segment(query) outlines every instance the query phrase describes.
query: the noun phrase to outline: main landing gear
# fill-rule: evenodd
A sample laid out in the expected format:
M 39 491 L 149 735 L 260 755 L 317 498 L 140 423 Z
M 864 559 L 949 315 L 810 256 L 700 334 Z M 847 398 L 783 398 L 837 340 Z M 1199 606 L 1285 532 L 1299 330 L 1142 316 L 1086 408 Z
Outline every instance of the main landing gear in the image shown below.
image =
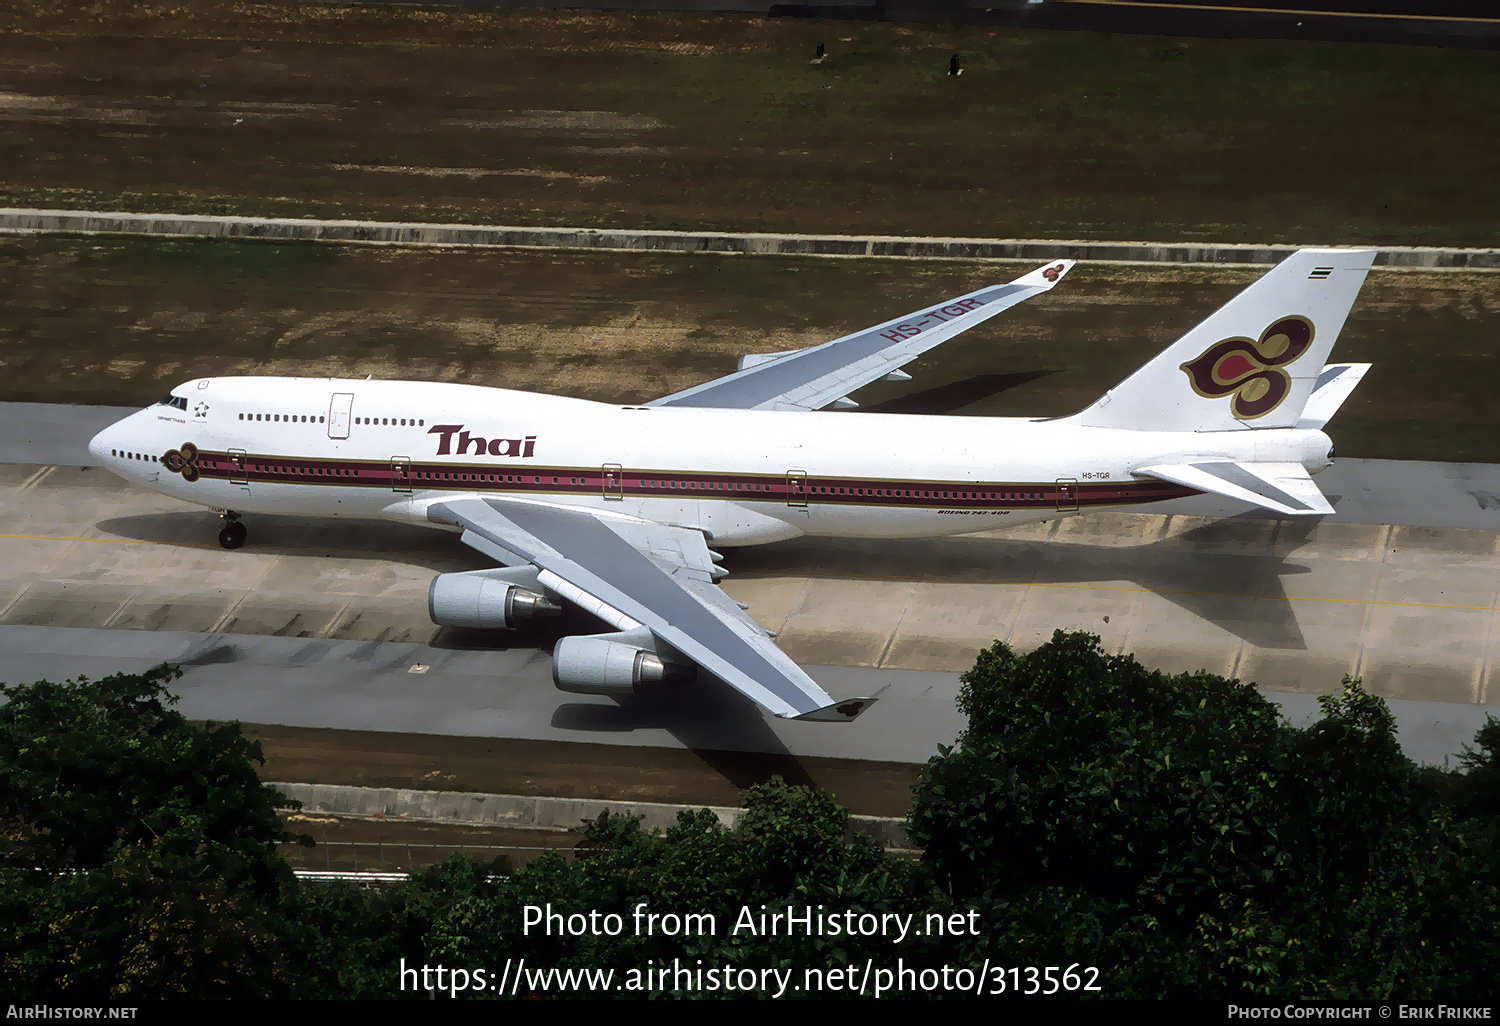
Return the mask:
M 218 537 L 219 542 L 224 549 L 237 549 L 243 545 L 247 537 L 247 530 L 245 526 L 239 519 L 239 514 L 226 510 L 221 515 L 225 522 L 225 526 L 221 530 Z

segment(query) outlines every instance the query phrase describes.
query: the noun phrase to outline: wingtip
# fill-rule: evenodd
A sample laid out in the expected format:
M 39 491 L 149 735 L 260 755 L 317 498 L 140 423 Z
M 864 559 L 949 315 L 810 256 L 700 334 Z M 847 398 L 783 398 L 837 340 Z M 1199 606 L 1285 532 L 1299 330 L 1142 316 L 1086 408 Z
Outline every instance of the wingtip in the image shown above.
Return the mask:
M 1075 260 L 1065 259 L 1059 259 L 1050 262 L 1013 281 L 1012 284 L 1034 287 L 1044 289 L 1049 289 L 1061 281 L 1077 262 Z
M 794 720 L 816 722 L 847 722 L 853 720 L 865 712 L 878 701 L 878 697 L 852 698 L 839 700 L 828 705 L 790 718 Z

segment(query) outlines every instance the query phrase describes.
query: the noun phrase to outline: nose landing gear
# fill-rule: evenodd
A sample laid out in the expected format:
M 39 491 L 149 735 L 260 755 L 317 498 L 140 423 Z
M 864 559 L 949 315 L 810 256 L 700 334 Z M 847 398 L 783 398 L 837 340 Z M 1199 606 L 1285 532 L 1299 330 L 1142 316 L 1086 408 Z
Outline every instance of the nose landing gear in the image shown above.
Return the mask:
M 237 549 L 243 545 L 247 537 L 247 528 L 239 519 L 239 514 L 226 510 L 221 515 L 225 522 L 225 526 L 221 530 L 218 537 L 220 545 L 226 549 Z

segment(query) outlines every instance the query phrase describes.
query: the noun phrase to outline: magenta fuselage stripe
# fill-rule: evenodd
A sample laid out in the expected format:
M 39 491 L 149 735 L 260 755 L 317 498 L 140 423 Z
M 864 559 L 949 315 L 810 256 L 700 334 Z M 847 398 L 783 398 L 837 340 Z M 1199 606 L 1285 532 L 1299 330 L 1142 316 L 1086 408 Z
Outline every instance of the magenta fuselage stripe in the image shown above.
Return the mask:
M 598 496 L 604 494 L 640 497 L 679 496 L 818 505 L 929 508 L 936 506 L 1021 509 L 1095 506 L 1136 504 L 1202 494 L 1196 490 L 1167 482 L 1125 482 L 1069 483 L 1065 488 L 1056 482 L 967 482 L 837 478 L 808 475 L 737 475 L 648 471 L 619 471 L 618 480 L 606 481 L 603 468 L 518 468 L 478 464 L 433 464 L 361 460 L 348 461 L 246 454 L 239 462 L 226 452 L 199 451 L 194 465 L 201 478 L 283 484 L 335 485 L 400 490 L 462 489 L 470 491 L 533 492 Z

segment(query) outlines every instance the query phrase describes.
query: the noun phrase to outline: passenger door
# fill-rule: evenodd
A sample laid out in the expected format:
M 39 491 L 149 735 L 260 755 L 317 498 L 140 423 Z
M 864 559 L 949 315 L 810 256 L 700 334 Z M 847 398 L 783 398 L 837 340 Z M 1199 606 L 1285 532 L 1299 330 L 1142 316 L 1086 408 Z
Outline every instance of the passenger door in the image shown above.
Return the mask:
M 247 454 L 244 449 L 228 449 L 229 475 L 230 484 L 240 487 L 246 496 L 250 491 L 247 473 Z
M 330 404 L 328 419 L 328 437 L 332 439 L 348 439 L 350 430 L 352 405 L 354 397 L 353 393 L 337 393 L 332 396 Z
M 1072 478 L 1061 478 L 1056 480 L 1056 508 L 1060 511 L 1078 511 L 1078 497 L 1077 480 Z
M 623 470 L 621 464 L 607 463 L 602 466 L 602 495 L 605 500 L 618 501 L 623 500 Z

